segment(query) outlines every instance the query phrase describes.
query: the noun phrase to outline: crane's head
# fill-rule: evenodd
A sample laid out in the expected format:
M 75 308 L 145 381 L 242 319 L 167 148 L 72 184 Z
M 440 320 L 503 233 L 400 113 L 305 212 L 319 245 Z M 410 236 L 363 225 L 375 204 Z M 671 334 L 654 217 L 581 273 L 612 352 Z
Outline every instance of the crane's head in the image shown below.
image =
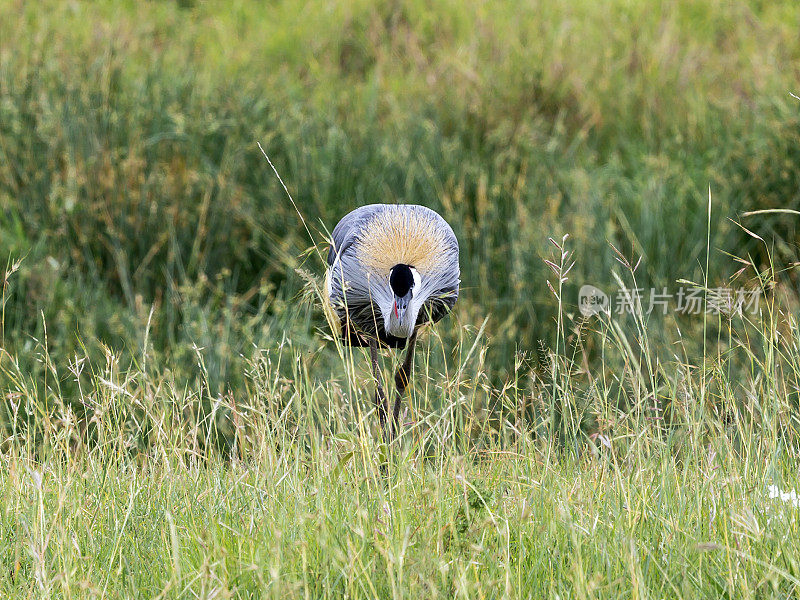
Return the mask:
M 384 326 L 387 333 L 399 337 L 408 337 L 412 334 L 422 302 L 415 301 L 415 292 L 420 292 L 420 275 L 414 267 L 406 264 L 398 264 L 389 269 L 389 284 L 393 297 L 391 309 L 388 314 L 384 314 Z

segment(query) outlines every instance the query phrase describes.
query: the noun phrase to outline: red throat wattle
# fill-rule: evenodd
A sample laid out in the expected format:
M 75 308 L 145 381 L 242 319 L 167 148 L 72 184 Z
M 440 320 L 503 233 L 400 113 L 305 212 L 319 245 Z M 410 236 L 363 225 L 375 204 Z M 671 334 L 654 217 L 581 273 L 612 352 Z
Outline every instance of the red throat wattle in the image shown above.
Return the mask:
M 393 301 L 393 310 L 395 315 L 398 320 L 399 318 L 399 313 L 397 307 L 396 301 Z

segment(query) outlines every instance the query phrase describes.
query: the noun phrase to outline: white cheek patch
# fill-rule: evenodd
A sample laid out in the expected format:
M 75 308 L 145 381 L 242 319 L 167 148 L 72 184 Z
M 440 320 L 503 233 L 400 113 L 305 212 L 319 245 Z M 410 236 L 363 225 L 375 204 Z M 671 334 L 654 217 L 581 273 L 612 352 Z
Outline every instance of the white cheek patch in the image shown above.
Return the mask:
M 412 273 L 414 284 L 411 290 L 413 298 L 414 290 L 419 290 L 421 283 L 421 278 L 418 272 L 415 268 L 411 267 L 410 269 Z

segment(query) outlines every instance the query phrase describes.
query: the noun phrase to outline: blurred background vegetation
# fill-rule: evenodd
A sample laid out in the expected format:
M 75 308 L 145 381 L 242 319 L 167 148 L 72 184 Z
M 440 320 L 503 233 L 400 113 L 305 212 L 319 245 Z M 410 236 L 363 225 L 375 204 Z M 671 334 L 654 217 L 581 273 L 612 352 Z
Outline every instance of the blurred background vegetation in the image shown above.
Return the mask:
M 547 287 L 549 239 L 568 233 L 576 262 L 565 292 L 568 313 L 576 313 L 577 288 L 587 282 L 610 291 L 618 264 L 609 242 L 635 263 L 642 256 L 637 285 L 676 289 L 676 279 L 704 280 L 709 187 L 713 196 L 709 284 L 724 285 L 740 267 L 728 252 L 767 266 L 766 247 L 733 223 L 743 212 L 776 207 L 800 210 L 800 102 L 789 94 L 800 93 L 800 4 L 792 1 L 526 2 L 321 1 L 291 2 L 29 2 L 0 1 L 0 258 L 21 264 L 3 286 L 3 345 L 31 378 L 46 377 L 47 364 L 112 352 L 141 363 L 145 342 L 154 364 L 189 382 L 201 352 L 214 394 L 243 388 L 245 361 L 257 351 L 289 341 L 314 360 L 314 376 L 324 380 L 339 358 L 323 348 L 324 316 L 303 298 L 302 269 L 319 277 L 324 270 L 297 216 L 255 142 L 262 142 L 319 241 L 349 209 L 371 202 L 412 202 L 435 208 L 451 223 L 461 243 L 463 288 L 454 323 L 477 326 L 488 316 L 486 371 L 498 387 L 509 376 L 519 351 L 531 354 L 553 343 L 557 303 Z M 766 241 L 781 269 L 798 260 L 797 216 L 769 214 L 741 222 Z M 651 321 L 650 334 L 670 336 L 680 324 L 685 339 L 702 346 L 702 317 Z M 797 307 L 798 277 L 786 269 L 779 282 L 794 311 Z M 456 339 L 452 321 L 439 328 L 446 340 Z M 56 383 L 67 387 L 73 378 L 62 369 Z

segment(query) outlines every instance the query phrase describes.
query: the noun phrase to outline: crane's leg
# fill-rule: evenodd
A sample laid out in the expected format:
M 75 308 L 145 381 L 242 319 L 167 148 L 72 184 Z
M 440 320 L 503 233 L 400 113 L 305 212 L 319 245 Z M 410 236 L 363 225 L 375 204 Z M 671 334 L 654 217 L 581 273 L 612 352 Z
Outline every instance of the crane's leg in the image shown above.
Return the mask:
M 389 442 L 396 436 L 399 430 L 399 418 L 403 395 L 410 380 L 413 368 L 413 364 L 415 345 L 417 333 L 414 330 L 408 341 L 408 346 L 405 358 L 402 364 L 395 375 L 396 396 L 393 408 L 391 431 L 389 438 Z
M 370 356 L 373 374 L 376 382 L 375 402 L 380 424 L 382 431 L 386 432 L 386 425 L 388 405 L 381 381 L 378 361 L 377 342 L 371 339 L 369 343 L 370 351 Z

